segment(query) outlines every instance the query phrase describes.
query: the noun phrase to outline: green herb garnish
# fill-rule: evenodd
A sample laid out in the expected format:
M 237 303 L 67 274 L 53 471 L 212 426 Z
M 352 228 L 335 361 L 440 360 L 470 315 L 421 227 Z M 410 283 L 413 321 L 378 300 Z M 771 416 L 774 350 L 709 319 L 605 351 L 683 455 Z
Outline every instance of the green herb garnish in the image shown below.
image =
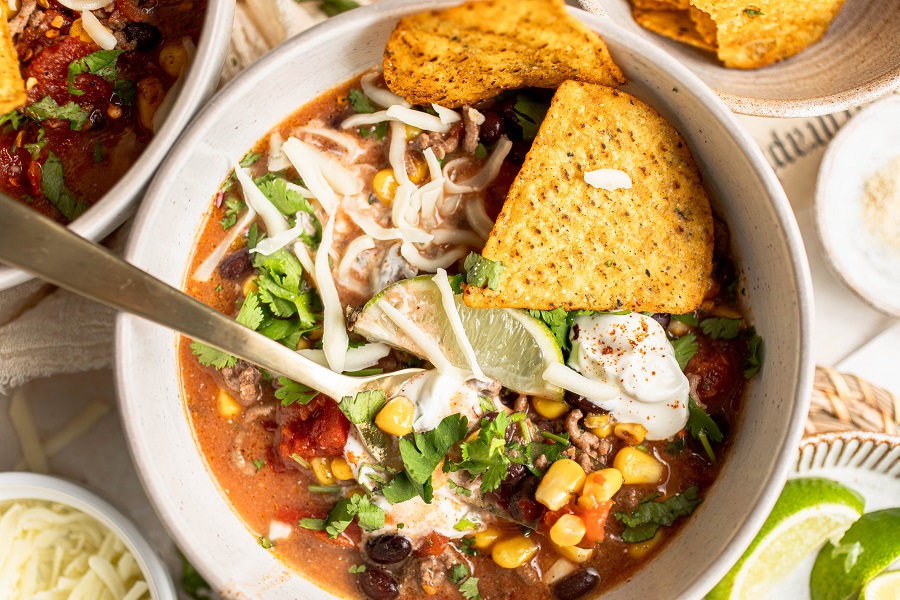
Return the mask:
M 622 512 L 617 512 L 614 517 L 625 524 L 626 528 L 622 535 L 623 541 L 630 543 L 642 542 L 652 538 L 661 526 L 670 526 L 677 518 L 690 515 L 703 500 L 699 497 L 699 487 L 692 486 L 662 502 L 654 502 L 655 498 L 660 497 L 657 492 L 641 500 L 636 510 L 629 514 Z
M 466 284 L 478 287 L 487 287 L 492 290 L 497 290 L 500 284 L 500 279 L 503 272 L 504 268 L 501 262 L 489 260 L 476 253 L 471 252 L 465 260 L 464 267 L 466 270 Z
M 698 351 L 699 347 L 696 337 L 693 333 L 689 333 L 681 337 L 671 341 L 675 358 L 683 372 L 689 362 Z

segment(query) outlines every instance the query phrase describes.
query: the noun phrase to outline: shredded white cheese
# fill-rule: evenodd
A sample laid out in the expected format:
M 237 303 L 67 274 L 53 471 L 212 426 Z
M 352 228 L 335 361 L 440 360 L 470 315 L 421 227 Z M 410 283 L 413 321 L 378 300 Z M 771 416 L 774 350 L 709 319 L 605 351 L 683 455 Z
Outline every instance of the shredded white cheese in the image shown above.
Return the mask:
M 460 114 L 451 109 L 432 103 L 432 107 L 437 114 L 441 122 L 446 125 L 448 124 L 452 124 L 461 120 Z
M 483 248 L 486 238 L 482 238 L 479 234 L 466 230 L 454 228 L 444 228 L 432 230 L 434 238 L 432 242 L 436 244 L 459 245 L 468 246 L 479 250 Z
M 608 169 L 604 168 L 585 172 L 584 177 L 585 182 L 595 188 L 610 191 L 614 191 L 620 189 L 632 189 L 632 181 L 629 175 L 623 171 L 616 169 Z
M 401 255 L 412 265 L 424 272 L 435 272 L 439 268 L 447 268 L 469 252 L 465 247 L 458 247 L 443 253 L 435 259 L 429 259 L 421 255 L 412 243 L 404 242 L 401 246 Z
M 361 78 L 361 86 L 367 97 L 380 106 L 387 107 L 398 105 L 409 108 L 411 106 L 406 100 L 384 88 L 379 87 L 374 84 L 375 79 L 382 73 L 377 69 L 368 73 Z
M 344 120 L 340 125 L 341 129 L 348 129 L 355 128 L 367 125 L 372 125 L 387 121 L 398 122 L 397 120 L 390 117 L 385 110 L 369 113 L 361 113 L 353 115 Z
M 26 464 L 31 471 L 39 473 L 49 473 L 49 467 L 46 455 L 40 441 L 40 437 L 27 401 L 24 388 L 16 389 L 10 402 L 9 411 L 10 420 L 19 438 L 21 451 Z M 0 543 L 0 548 L 5 547 Z
M 343 257 L 338 268 L 338 276 L 345 286 L 349 284 L 351 268 L 361 253 L 375 248 L 374 240 L 371 236 L 363 235 L 356 238 L 348 244 Z
M 331 271 L 329 254 L 333 241 L 335 215 L 331 214 L 323 230 L 322 237 L 315 259 L 315 274 L 320 297 L 323 305 L 323 349 L 328 361 L 329 368 L 335 372 L 340 373 L 345 370 L 345 363 L 349 340 L 346 329 L 343 311 Z
M 454 182 L 450 174 L 454 160 L 444 165 L 445 192 L 458 194 L 482 191 L 496 178 L 506 157 L 512 148 L 512 143 L 505 135 L 500 138 L 494 150 L 478 174 L 464 182 Z
M 333 213 L 338 202 L 335 191 L 326 179 L 312 148 L 295 138 L 291 137 L 282 146 L 283 151 L 324 211 L 329 214 Z
M 269 137 L 269 152 L 267 162 L 267 171 L 274 172 L 284 170 L 291 166 L 290 161 L 284 153 L 283 150 L 284 139 L 277 130 Z
M 252 224 L 256 217 L 256 212 L 248 202 L 247 212 L 237 224 L 231 227 L 228 234 L 200 265 L 195 271 L 192 276 L 194 280 L 202 282 L 208 281 L 221 261 L 230 250 L 238 236 L 242 235 Z
M 484 204 L 483 196 L 469 201 L 466 206 L 466 216 L 469 223 L 477 234 L 485 240 L 489 237 L 495 222 L 488 217 Z
M 471 370 L 478 379 L 484 381 L 489 381 L 479 366 L 473 347 L 464 330 L 451 287 L 445 269 L 438 269 L 436 274 L 432 279 L 440 290 L 442 304 L 458 343 L 462 349 Z
M 369 216 L 357 211 L 349 210 L 345 211 L 353 222 L 368 236 L 376 240 L 385 241 L 398 239 L 402 239 L 402 232 L 397 228 L 385 228 L 379 225 Z
M 302 126 L 296 129 L 295 133 L 315 136 L 329 140 L 342 148 L 345 154 L 344 160 L 345 164 L 353 164 L 363 151 L 359 144 L 349 135 L 330 129 L 319 127 Z
M 401 188 L 405 186 L 413 186 L 408 176 L 406 169 L 406 139 L 405 127 L 402 123 L 396 122 L 392 122 L 390 128 L 389 161 L 394 173 L 395 178 Z M 400 225 L 394 217 L 394 222 L 398 227 Z
M 345 369 L 348 372 L 358 371 L 364 369 L 374 366 L 378 361 L 388 355 L 391 349 L 388 345 L 380 343 L 368 343 L 360 347 L 348 349 L 346 354 Z M 316 349 L 304 349 L 297 352 L 322 366 L 328 367 L 327 359 L 325 356 L 324 351 Z
M 307 232 L 307 221 L 304 217 L 307 213 L 297 213 L 296 225 L 292 228 L 258 242 L 257 245 L 251 252 L 258 253 L 267 256 L 286 246 L 298 238 L 302 234 Z
M 561 388 L 597 401 L 603 401 L 612 399 L 620 395 L 621 391 L 617 386 L 587 378 L 575 371 L 560 363 L 551 363 L 543 373 L 542 378 L 546 381 Z
M 269 236 L 274 237 L 290 229 L 287 220 L 281 213 L 263 193 L 241 166 L 237 164 L 234 168 L 235 175 L 241 186 L 246 204 L 261 217 L 266 227 L 266 231 Z
M 113 50 L 118 42 L 112 32 L 102 25 L 95 15 L 89 10 L 82 10 L 81 15 L 82 23 L 84 30 L 98 46 L 106 50 Z
M 448 133 L 452 125 L 443 123 L 441 119 L 433 115 L 398 105 L 394 105 L 387 109 L 386 114 L 390 117 L 394 118 L 403 123 L 422 130 L 429 131 L 434 131 L 440 133 Z
M 83 11 L 96 10 L 113 4 L 114 0 L 59 0 L 59 4 L 72 10 L 79 11 Z M 10 0 L 9 5 L 11 9 L 15 10 L 16 6 L 16 0 Z
M 315 271 L 315 266 L 308 247 L 303 241 L 297 241 L 292 248 L 296 257 L 297 257 L 303 268 L 310 276 L 317 288 L 318 286 Z
M 0 579 L 0 599 L 18 599 L 125 600 L 141 600 L 150 598 L 148 586 L 132 554 L 117 536 L 95 519 L 71 507 L 40 500 L 18 500 L 0 503 Z

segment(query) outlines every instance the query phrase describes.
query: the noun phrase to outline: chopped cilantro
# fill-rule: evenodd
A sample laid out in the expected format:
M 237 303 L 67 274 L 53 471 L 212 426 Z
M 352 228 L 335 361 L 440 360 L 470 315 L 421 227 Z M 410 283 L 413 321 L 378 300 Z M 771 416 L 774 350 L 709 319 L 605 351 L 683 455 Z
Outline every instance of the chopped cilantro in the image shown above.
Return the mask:
M 280 386 L 275 392 L 275 397 L 281 401 L 282 406 L 289 406 L 297 402 L 304 404 L 308 404 L 319 392 L 303 384 L 295 382 L 285 377 L 279 377 L 277 381 Z
M 44 195 L 63 215 L 69 221 L 74 220 L 88 209 L 90 205 L 83 200 L 79 199 L 67 188 L 64 178 L 63 166 L 51 150 L 43 166 L 42 173 L 42 190 Z
M 80 131 L 89 118 L 89 112 L 84 109 L 75 102 L 70 102 L 62 106 L 58 105 L 52 97 L 48 95 L 37 102 L 27 106 L 24 109 L 25 114 L 36 121 L 41 121 L 49 119 L 68 120 L 70 129 Z
M 478 437 L 470 441 L 463 442 L 460 447 L 462 460 L 449 465 L 449 471 L 464 471 L 473 477 L 481 476 L 480 490 L 485 493 L 490 492 L 498 488 L 507 475 L 509 465 L 514 462 L 525 463 L 524 455 L 514 457 L 511 451 L 519 451 L 521 447 L 517 444 L 507 445 L 505 439 L 506 430 L 510 422 L 509 417 L 506 412 L 499 412 L 493 420 L 482 419 Z
M 97 75 L 111 82 L 114 81 L 117 75 L 117 59 L 125 50 L 99 50 L 73 61 L 68 65 L 68 78 L 67 87 L 70 94 L 76 96 L 82 96 L 84 92 L 74 86 L 76 76 L 83 73 L 87 73 Z
M 258 186 L 262 192 L 282 214 L 288 215 L 292 215 L 298 212 L 305 212 L 314 216 L 315 212 L 314 209 L 307 199 L 298 192 L 292 189 L 287 189 L 287 181 L 281 178 L 278 178 L 263 182 Z
M 563 308 L 559 307 L 552 310 L 529 310 L 529 314 L 533 317 L 540 319 L 550 330 L 553 334 L 560 348 L 567 348 L 569 345 L 569 335 L 570 325 L 568 321 L 566 312 Z
M 114 95 L 119 98 L 123 106 L 129 106 L 133 104 L 136 93 L 136 86 L 134 82 L 130 80 L 121 79 L 114 82 Z
M 356 113 L 365 114 L 374 113 L 376 109 L 375 105 L 361 89 L 355 88 L 349 91 L 348 96 L 348 100 L 352 108 Z
M 194 600 L 203 600 L 212 598 L 213 591 L 211 587 L 188 560 L 179 552 L 182 563 L 181 586 L 186 595 Z
M 475 158 L 480 158 L 482 159 L 488 157 L 488 152 L 483 143 L 479 143 L 476 147 L 474 154 Z
M 476 522 L 470 519 L 467 516 L 462 518 L 454 525 L 454 529 L 458 531 L 475 530 L 479 529 L 479 523 Z
M 549 108 L 549 104 L 538 101 L 525 95 L 519 94 L 516 99 L 514 107 L 514 112 L 518 122 L 522 128 L 524 140 L 531 140 L 535 138 L 541 124 Z
M 237 197 L 228 197 L 225 201 L 226 211 L 220 223 L 224 231 L 228 229 L 236 224 L 238 216 L 246 207 L 245 203 Z
M 563 447 L 568 447 L 570 444 L 569 436 L 567 433 L 558 435 L 546 431 L 541 432 L 542 437 L 563 445 Z
M 682 372 L 698 350 L 698 345 L 696 337 L 693 333 L 689 333 L 681 337 L 673 340 L 671 342 L 674 351 L 674 355 Z
M 100 140 L 96 140 L 94 148 L 93 157 L 95 163 L 99 163 L 103 161 L 103 149 Z
M 472 491 L 455 483 L 452 479 L 448 479 L 447 483 L 450 489 L 456 493 L 462 495 L 466 497 L 472 497 Z
M 452 566 L 449 573 L 449 578 L 451 582 L 455 585 L 457 585 L 469 576 L 470 572 L 466 564 L 459 563 Z
M 749 16 L 747 17 L 754 18 L 760 16 L 764 16 L 764 13 L 757 7 L 753 6 L 749 6 L 742 11 Z
M 400 439 L 400 450 L 406 472 L 410 480 L 420 484 L 425 484 L 451 447 L 464 438 L 468 430 L 468 421 L 466 417 L 458 414 L 452 414 L 442 420 L 436 428 L 427 432 L 415 433 L 412 441 L 406 438 Z
M 714 339 L 734 339 L 739 335 L 742 322 L 741 318 L 734 319 L 726 318 L 708 318 L 700 322 L 700 327 L 703 332 Z
M 329 485 L 310 484 L 308 487 L 308 491 L 312 493 L 337 493 L 341 491 L 342 487 L 338 485 Z
M 398 523 L 396 526 L 396 527 L 398 530 L 402 530 L 405 526 L 405 524 L 403 523 Z
M 262 155 L 259 153 L 255 153 L 250 151 L 239 161 L 239 167 L 246 168 L 255 164 Z
M 633 543 L 645 541 L 653 537 L 661 526 L 670 526 L 677 518 L 690 515 L 703 500 L 699 497 L 699 487 L 692 486 L 662 502 L 653 502 L 660 494 L 655 493 L 643 499 L 635 510 L 629 515 L 623 512 L 617 512 L 614 517 L 625 524 L 626 528 L 622 534 L 623 541 Z
M 326 523 L 325 519 L 315 518 L 301 518 L 298 523 L 300 527 L 308 530 L 321 531 L 325 531 Z
M 331 17 L 361 6 L 354 0 L 321 0 L 320 8 L 327 16 Z
M 233 367 L 237 361 L 236 357 L 200 342 L 191 342 L 190 348 L 192 352 L 197 358 L 201 365 L 208 366 L 212 366 L 219 370 L 226 367 Z
M 670 315 L 672 320 L 684 323 L 695 327 L 699 325 L 699 321 L 697 316 L 692 313 L 678 315 L 674 314 Z
M 430 504 L 433 498 L 433 491 L 432 482 L 430 478 L 424 483 L 420 484 L 412 481 L 405 471 L 398 474 L 391 480 L 389 484 L 382 488 L 381 492 L 390 503 L 394 504 L 407 501 L 417 496 L 421 497 L 426 504 Z
M 336 538 L 347 528 L 355 517 L 360 527 L 366 531 L 372 531 L 382 528 L 384 524 L 385 515 L 383 510 L 371 502 L 368 495 L 356 494 L 349 498 L 341 498 L 329 514 L 326 520 L 325 530 L 331 538 Z
M 464 267 L 467 271 L 466 276 L 466 281 L 468 285 L 472 285 L 478 287 L 487 287 L 492 290 L 497 290 L 500 283 L 500 278 L 503 272 L 504 268 L 501 262 L 489 260 L 476 253 L 471 252 L 465 260 Z
M 464 284 L 466 276 L 463 274 L 456 274 L 448 277 L 449 283 L 452 290 L 454 294 L 462 294 L 464 291 Z
M 237 322 L 255 331 L 262 322 L 264 315 L 259 303 L 259 294 L 255 292 L 249 292 L 244 301 L 236 318 Z
M 477 555 L 478 551 L 473 547 L 475 541 L 473 537 L 465 537 L 460 540 L 459 550 L 462 554 L 469 555 Z
M 370 135 L 373 135 L 376 141 L 381 141 L 386 137 L 388 130 L 388 121 L 383 121 L 371 126 L 361 126 L 359 129 L 359 133 L 362 138 L 366 138 Z
M 466 600 L 481 600 L 481 596 L 478 587 L 479 578 L 473 577 L 468 577 L 459 587 L 459 591 Z
M 715 463 L 716 459 L 713 451 L 710 442 L 721 442 L 723 438 L 721 431 L 708 413 L 699 406 L 694 399 L 689 397 L 689 417 L 685 427 L 692 437 L 701 443 L 707 455 L 711 462 Z
M 742 366 L 745 379 L 749 380 L 761 369 L 761 344 L 762 340 L 760 336 L 756 333 L 755 329 L 751 327 L 748 331 L 747 348 L 747 352 Z
M 253 460 L 253 463 L 255 467 L 255 472 L 259 472 L 265 464 L 267 463 L 263 460 L 256 459 L 258 460 Z
M 265 536 L 262 536 L 258 538 L 259 545 L 265 549 L 270 549 L 274 547 L 275 543 Z
M 340 409 L 352 424 L 357 424 L 365 423 L 372 421 L 379 410 L 383 407 L 386 402 L 386 397 L 383 390 L 370 390 L 359 392 L 353 397 L 347 396 L 342 399 L 339 404 Z
M 353 565 L 348 569 L 349 573 L 353 574 L 357 574 L 362 573 L 366 571 L 367 567 L 365 564 L 361 564 L 357 565 Z
M 303 269 L 298 259 L 284 247 L 267 256 L 258 253 L 254 255 L 254 266 L 258 267 L 259 276 L 258 283 L 260 299 L 276 317 L 286 318 L 296 316 L 301 327 L 307 328 L 313 326 L 315 321 L 311 306 L 313 293 L 302 279 Z
M 12 126 L 13 130 L 18 130 L 22 125 L 24 123 L 28 121 L 28 117 L 16 110 L 14 110 L 0 116 L 0 127 L 1 127 L 8 123 Z

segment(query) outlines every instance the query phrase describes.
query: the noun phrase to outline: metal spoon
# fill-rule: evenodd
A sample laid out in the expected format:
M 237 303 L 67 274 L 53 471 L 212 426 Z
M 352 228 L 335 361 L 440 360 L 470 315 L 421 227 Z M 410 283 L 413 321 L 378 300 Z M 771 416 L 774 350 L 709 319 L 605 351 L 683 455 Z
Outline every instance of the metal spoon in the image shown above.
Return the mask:
M 333 372 L 278 343 L 244 326 L 130 264 L 98 245 L 80 237 L 21 203 L 0 193 L 0 261 L 29 272 L 51 283 L 113 308 L 139 316 L 310 387 L 336 400 L 367 390 L 380 389 L 389 395 L 422 369 L 407 369 L 383 375 L 352 377 Z

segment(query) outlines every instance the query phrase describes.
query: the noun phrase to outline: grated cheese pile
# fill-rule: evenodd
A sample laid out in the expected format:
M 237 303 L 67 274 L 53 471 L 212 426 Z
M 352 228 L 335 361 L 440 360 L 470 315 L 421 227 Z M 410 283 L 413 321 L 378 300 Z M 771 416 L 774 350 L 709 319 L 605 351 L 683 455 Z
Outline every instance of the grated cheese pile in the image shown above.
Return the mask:
M 871 234 L 884 245 L 895 250 L 900 250 L 900 157 L 896 157 L 882 169 L 877 172 L 866 181 L 862 204 L 863 219 Z
M 150 598 L 149 588 L 134 557 L 115 534 L 92 517 L 68 506 L 39 500 L 0 502 L 0 584 L 0 598 L 8 600 L 142 600 Z

